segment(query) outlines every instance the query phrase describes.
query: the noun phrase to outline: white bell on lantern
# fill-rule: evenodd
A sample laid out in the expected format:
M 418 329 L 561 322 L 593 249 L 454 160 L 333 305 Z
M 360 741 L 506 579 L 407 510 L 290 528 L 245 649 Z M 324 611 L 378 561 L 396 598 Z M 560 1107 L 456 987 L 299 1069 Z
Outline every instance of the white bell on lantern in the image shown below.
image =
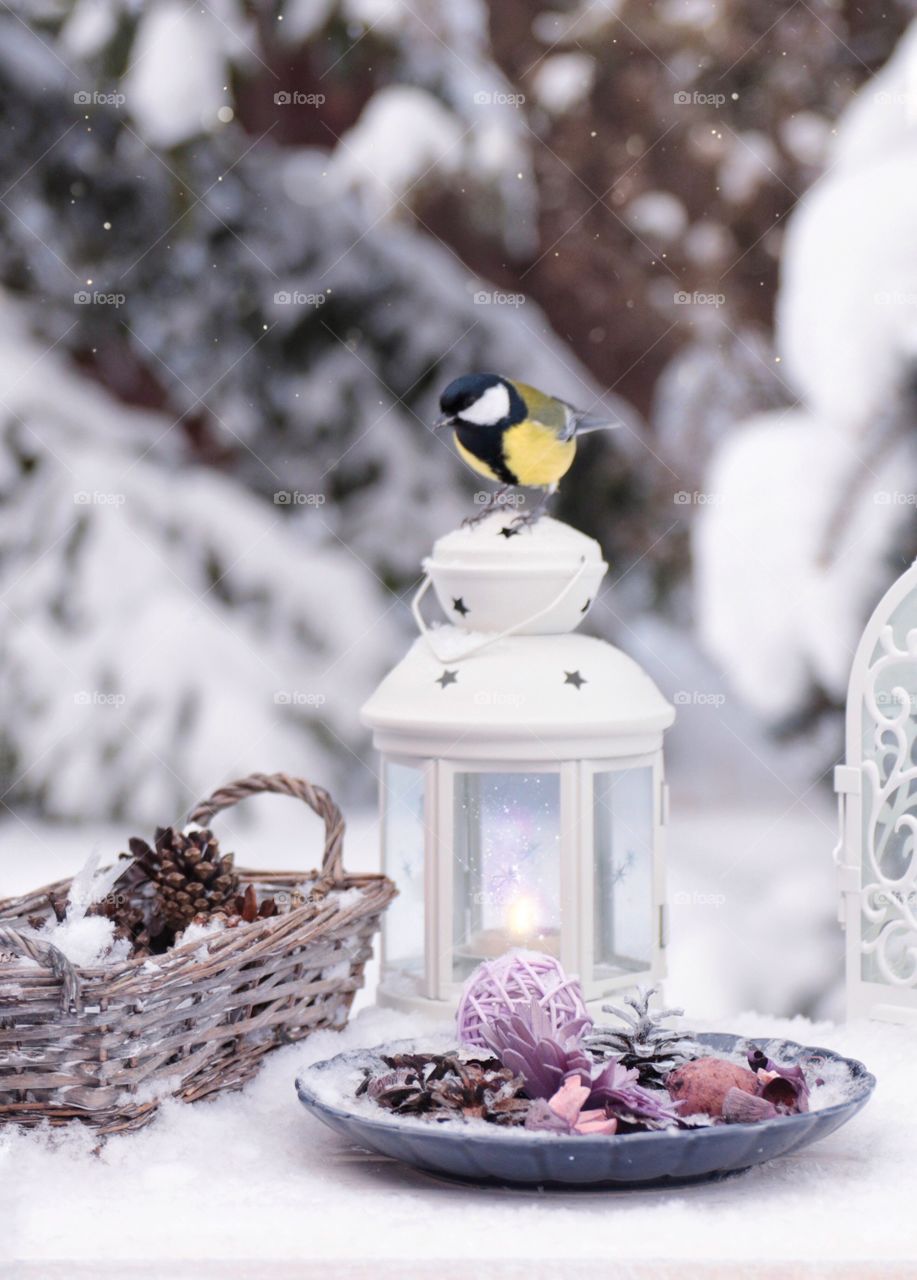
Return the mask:
M 580 976 L 588 1000 L 620 987 L 662 976 L 665 932 L 662 844 L 665 806 L 661 740 L 675 713 L 634 659 L 601 640 L 573 633 L 592 604 L 606 568 L 597 542 L 547 517 L 517 534 L 499 511 L 473 528 L 456 531 L 437 541 L 414 609 L 422 635 L 362 708 L 383 757 L 381 799 L 384 867 L 402 892 L 386 913 L 380 1000 L 406 1008 L 455 1005 L 463 981 L 479 962 L 518 945 L 546 951 Z M 420 604 L 430 584 L 452 625 L 429 628 L 421 615 Z

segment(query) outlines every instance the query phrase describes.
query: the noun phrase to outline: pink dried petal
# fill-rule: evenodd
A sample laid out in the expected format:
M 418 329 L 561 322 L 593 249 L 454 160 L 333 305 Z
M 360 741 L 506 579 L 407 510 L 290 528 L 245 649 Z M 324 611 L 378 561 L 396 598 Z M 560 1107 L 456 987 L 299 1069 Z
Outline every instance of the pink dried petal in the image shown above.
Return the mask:
M 572 1127 L 576 1125 L 582 1108 L 589 1096 L 590 1090 L 588 1086 L 582 1086 L 580 1075 L 574 1075 L 565 1080 L 560 1088 L 549 1100 L 549 1107 Z
M 613 1135 L 617 1129 L 617 1119 L 613 1117 L 607 1117 L 603 1110 L 588 1110 L 582 1112 L 574 1127 L 576 1132 L 585 1135 Z

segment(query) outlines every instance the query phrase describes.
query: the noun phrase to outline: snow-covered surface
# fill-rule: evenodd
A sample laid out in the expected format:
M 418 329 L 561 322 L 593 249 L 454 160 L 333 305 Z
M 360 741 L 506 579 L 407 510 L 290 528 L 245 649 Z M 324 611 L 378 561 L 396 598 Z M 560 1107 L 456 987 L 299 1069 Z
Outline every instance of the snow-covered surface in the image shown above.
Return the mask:
M 340 1034 L 325 1031 L 306 1043 L 276 1052 L 245 1092 L 189 1108 L 169 1102 L 153 1125 L 136 1136 L 112 1140 L 95 1156 L 92 1136 L 78 1127 L 53 1136 L 0 1131 L 0 1176 L 4 1180 L 5 1227 L 0 1248 L 41 1270 L 46 1260 L 67 1259 L 73 1276 L 79 1263 L 95 1275 L 131 1275 L 133 1264 L 177 1276 L 191 1275 L 196 1259 L 225 1259 L 225 1275 L 245 1274 L 241 1266 L 296 1260 L 318 1267 L 397 1261 L 424 1275 L 425 1263 L 528 1260 L 527 1276 L 554 1276 L 559 1262 L 655 1259 L 750 1261 L 913 1259 L 917 1254 L 911 1214 L 917 1183 L 905 1107 L 912 1091 L 910 1037 L 901 1030 L 856 1025 L 843 1029 L 743 1015 L 729 1022 L 732 1029 L 743 1034 L 782 1034 L 864 1057 L 882 1081 L 876 1097 L 859 1117 L 823 1143 L 729 1181 L 671 1193 L 510 1193 L 449 1186 L 377 1156 L 362 1154 L 300 1109 L 292 1080 L 305 1063 L 419 1030 L 417 1022 L 403 1015 L 369 1009 Z
M 374 95 L 356 124 L 344 134 L 330 162 L 329 170 L 335 181 L 362 192 L 375 216 L 390 212 L 415 183 L 436 166 L 440 178 L 447 179 L 454 174 L 459 162 L 458 146 L 464 134 L 459 120 L 442 106 L 433 95 L 420 88 L 399 85 L 387 87 Z M 398 138 L 399 145 L 391 146 L 392 138 Z
M 470 0 L 460 5 L 448 0 L 427 0 L 417 7 L 394 0 L 340 0 L 338 11 L 356 43 L 365 35 L 389 41 L 399 83 L 381 87 L 367 102 L 356 124 L 342 135 L 330 154 L 329 175 L 360 191 L 374 218 L 408 207 L 411 190 L 449 178 L 460 170 L 464 181 L 487 190 L 490 213 L 498 222 L 505 242 L 514 254 L 533 251 L 536 206 L 531 139 L 522 108 L 525 95 L 515 94 L 490 50 L 488 8 L 479 0 Z
M 90 968 L 108 964 L 114 964 L 129 958 L 131 944 L 125 939 L 114 939 L 115 923 L 103 917 L 80 915 L 75 918 L 66 918 L 61 922 L 43 930 L 42 937 L 61 951 L 75 965 Z
M 747 731 L 735 708 L 688 705 L 672 736 L 673 771 L 695 799 L 677 795 L 670 833 L 672 927 L 667 998 L 687 1006 L 694 1026 L 759 1036 L 782 1035 L 859 1057 L 880 1077 L 877 1096 L 862 1115 L 824 1143 L 732 1181 L 677 1193 L 567 1194 L 508 1193 L 449 1187 L 375 1156 L 358 1153 L 300 1109 L 292 1085 L 303 1065 L 341 1052 L 419 1033 L 417 1020 L 371 1008 L 376 968 L 357 999 L 358 1017 L 341 1035 L 329 1032 L 271 1055 L 259 1076 L 241 1093 L 187 1108 L 170 1102 L 150 1129 L 111 1141 L 95 1156 L 91 1136 L 78 1127 L 51 1136 L 0 1129 L 0 1189 L 5 1207 L 0 1256 L 28 1260 L 35 1269 L 14 1275 L 54 1275 L 53 1258 L 65 1276 L 198 1275 L 196 1259 L 227 1259 L 212 1275 L 261 1275 L 268 1262 L 350 1265 L 346 1275 L 383 1275 L 409 1261 L 412 1277 L 451 1259 L 531 1259 L 528 1276 L 555 1274 L 558 1260 L 607 1265 L 607 1259 L 856 1259 L 917 1257 L 909 1210 L 917 1191 L 907 1108 L 911 1092 L 911 1033 L 866 1025 L 845 1027 L 740 1012 L 749 994 L 764 1009 L 803 1007 L 839 973 L 839 934 L 830 920 L 834 896 L 829 856 L 833 815 L 827 797 L 790 794 L 783 779 L 771 778 L 770 759 L 750 737 L 747 747 L 732 735 Z M 127 827 L 57 828 L 25 816 L 0 822 L 0 894 L 15 893 L 77 870 L 95 848 L 104 862 L 125 845 Z M 280 801 L 252 809 L 248 820 L 218 815 L 243 865 L 310 869 L 318 840 L 304 839 L 295 807 Z M 350 821 L 344 849 L 348 870 L 373 870 L 378 860 L 375 819 L 366 813 Z M 698 719 L 716 717 L 704 763 L 732 802 L 707 802 L 682 759 L 697 754 Z M 749 801 L 742 777 L 758 774 L 756 798 Z M 642 642 L 662 650 L 659 636 L 648 634 Z M 874 1215 L 882 1230 L 862 1230 Z
M 683 233 L 687 225 L 687 213 L 681 201 L 670 193 L 662 191 L 648 191 L 636 197 L 628 206 L 626 212 L 627 221 L 641 235 L 666 239 L 675 239 Z
M 538 65 L 533 75 L 533 84 L 537 101 L 551 113 L 561 115 L 575 107 L 588 96 L 594 82 L 596 66 L 594 57 L 581 52 L 556 53 L 544 58 Z
M 44 939 L 60 951 L 75 965 L 88 968 L 118 963 L 130 957 L 131 946 L 127 938 L 115 938 L 116 928 L 115 922 L 105 917 L 89 914 L 89 907 L 103 899 L 123 871 L 123 864 L 113 861 L 100 870 L 101 850 L 94 849 L 72 879 L 62 920 L 58 920 L 55 914 L 49 913 L 38 931 Z
M 785 355 L 787 372 L 812 405 L 847 433 L 865 425 L 868 413 L 889 410 L 889 397 L 905 395 L 908 370 L 917 352 L 917 258 L 909 251 L 907 232 L 917 216 L 917 185 L 912 174 L 917 146 L 912 139 L 907 145 L 864 167 L 830 172 L 807 197 L 788 224 L 777 315 L 779 348 Z
M 826 170 L 787 220 L 776 314 L 777 370 L 787 399 L 801 401 L 742 421 L 722 444 L 702 482 L 703 496 L 693 533 L 699 637 L 730 677 L 736 690 L 773 723 L 800 714 L 824 691 L 836 703 L 844 698 L 853 650 L 864 621 L 894 576 L 889 549 L 904 542 L 915 504 L 911 449 L 917 343 L 917 261 L 911 232 L 917 218 L 917 114 L 917 26 L 912 27 L 885 68 L 864 86 L 838 122 L 835 145 Z
M 745 422 L 722 446 L 705 484 L 709 498 L 694 527 L 695 582 L 699 637 L 711 655 L 721 663 L 737 693 L 771 722 L 779 722 L 804 704 L 815 683 L 840 702 L 845 698 L 852 658 L 863 622 L 883 593 L 888 577 L 887 548 L 914 505 L 902 505 L 901 478 L 909 444 L 903 439 L 862 463 L 854 446 L 838 447 L 835 428 L 798 409 L 769 411 Z
M 242 23 L 239 32 L 203 7 L 188 7 L 175 0 L 170 0 L 144 13 L 132 52 L 132 63 L 123 83 L 129 108 L 144 136 L 155 145 L 171 148 L 215 127 L 218 109 L 229 103 L 226 62 L 245 53 L 249 47 Z
M 329 736 L 349 754 L 361 741 L 356 712 L 384 669 L 384 655 L 396 647 L 393 607 L 364 563 L 339 541 L 322 547 L 295 521 L 216 470 L 181 463 L 168 416 L 126 409 L 23 333 L 21 311 L 5 296 L 0 299 L 0 374 L 9 381 L 5 401 L 12 420 L 0 433 L 0 573 L 6 617 L 0 644 L 0 682 L 5 710 L 0 739 L 17 797 L 40 792 L 46 814 L 92 816 L 125 808 L 154 822 L 175 818 L 220 778 L 274 768 L 293 758 L 306 776 L 327 772 Z M 324 745 L 318 748 L 307 729 L 321 719 Z M 22 451 L 35 459 L 26 479 L 18 471 Z

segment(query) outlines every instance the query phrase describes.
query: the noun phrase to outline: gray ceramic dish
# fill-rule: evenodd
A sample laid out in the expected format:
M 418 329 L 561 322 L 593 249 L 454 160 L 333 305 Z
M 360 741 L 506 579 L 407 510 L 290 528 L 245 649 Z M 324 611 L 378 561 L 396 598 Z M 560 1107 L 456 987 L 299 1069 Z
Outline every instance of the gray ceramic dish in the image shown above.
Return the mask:
M 725 1176 L 792 1152 L 830 1134 L 854 1116 L 867 1103 L 876 1081 L 862 1064 L 825 1049 L 802 1046 L 792 1041 L 767 1041 L 770 1054 L 783 1063 L 801 1063 L 817 1075 L 819 1063 L 840 1064 L 849 1080 L 849 1096 L 842 1102 L 813 1112 L 751 1124 L 720 1125 L 697 1129 L 602 1137 L 531 1135 L 523 1131 L 492 1131 L 482 1125 L 398 1123 L 381 1112 L 378 1118 L 361 1103 L 349 1108 L 322 1099 L 322 1074 L 345 1067 L 379 1067 L 379 1053 L 420 1047 L 412 1042 L 347 1053 L 309 1067 L 297 1080 L 298 1097 L 307 1109 L 354 1144 L 435 1174 L 477 1183 L 523 1186 L 638 1187 L 681 1185 Z M 748 1040 L 729 1034 L 701 1034 L 696 1038 L 713 1053 L 743 1052 Z

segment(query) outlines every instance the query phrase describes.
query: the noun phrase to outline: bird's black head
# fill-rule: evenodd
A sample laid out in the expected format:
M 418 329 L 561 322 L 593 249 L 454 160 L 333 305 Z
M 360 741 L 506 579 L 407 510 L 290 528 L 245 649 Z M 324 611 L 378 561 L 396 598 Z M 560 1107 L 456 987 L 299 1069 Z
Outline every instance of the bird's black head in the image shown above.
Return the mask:
M 495 426 L 522 419 L 525 415 L 525 406 L 512 383 L 496 375 L 487 373 L 466 374 L 452 381 L 445 389 L 440 398 L 441 418 L 437 420 L 436 426 Z

